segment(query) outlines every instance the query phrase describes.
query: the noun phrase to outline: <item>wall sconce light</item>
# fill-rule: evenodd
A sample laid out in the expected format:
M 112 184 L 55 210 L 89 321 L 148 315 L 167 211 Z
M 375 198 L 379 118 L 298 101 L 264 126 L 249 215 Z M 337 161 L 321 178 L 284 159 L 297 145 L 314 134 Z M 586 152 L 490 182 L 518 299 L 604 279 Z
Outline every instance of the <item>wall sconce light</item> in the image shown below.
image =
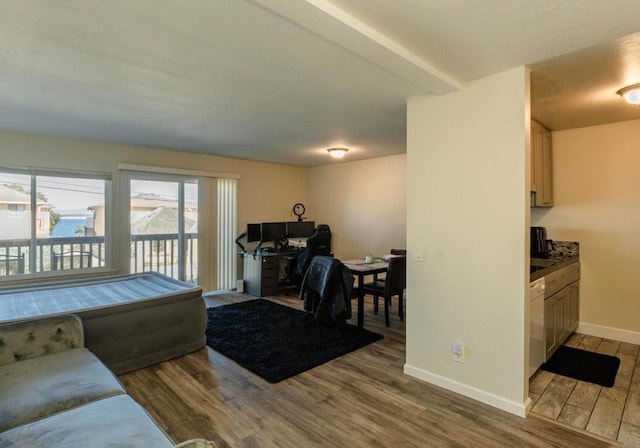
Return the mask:
M 640 83 L 622 88 L 616 92 L 618 95 L 622 96 L 627 103 L 635 105 L 640 105 Z
M 348 148 L 345 148 L 338 147 L 334 148 L 332 148 L 326 149 L 333 158 L 343 158 L 346 153 L 348 152 Z

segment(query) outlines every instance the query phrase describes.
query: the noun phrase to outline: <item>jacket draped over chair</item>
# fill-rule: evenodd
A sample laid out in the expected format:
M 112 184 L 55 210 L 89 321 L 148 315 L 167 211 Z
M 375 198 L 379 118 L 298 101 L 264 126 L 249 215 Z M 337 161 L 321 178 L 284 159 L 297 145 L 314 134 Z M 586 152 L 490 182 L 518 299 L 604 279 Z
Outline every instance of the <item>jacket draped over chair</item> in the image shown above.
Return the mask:
M 313 313 L 315 320 L 324 323 L 342 323 L 351 318 L 351 298 L 354 281 L 354 277 L 340 261 L 328 256 L 315 256 L 312 260 L 303 279 L 299 297 L 304 300 L 304 307 L 305 311 Z

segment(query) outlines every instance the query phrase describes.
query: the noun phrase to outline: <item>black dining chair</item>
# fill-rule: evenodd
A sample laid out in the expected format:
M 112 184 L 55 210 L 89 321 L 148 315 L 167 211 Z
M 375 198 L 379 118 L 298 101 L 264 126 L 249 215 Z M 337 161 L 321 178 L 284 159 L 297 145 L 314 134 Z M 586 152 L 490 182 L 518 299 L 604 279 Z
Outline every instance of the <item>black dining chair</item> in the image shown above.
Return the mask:
M 406 256 L 408 250 L 404 249 L 396 249 L 392 248 L 390 251 L 390 255 Z M 374 313 L 377 314 L 378 310 L 378 301 L 376 297 L 374 300 Z M 379 278 L 377 274 L 375 275 L 374 276 L 374 281 L 378 281 L 383 282 L 385 281 L 385 277 Z
M 392 296 L 398 296 L 398 314 L 401 321 L 404 319 L 403 300 L 404 290 L 406 287 L 406 256 L 398 256 L 390 259 L 386 274 L 386 281 L 376 281 L 363 284 L 363 293 L 374 296 L 374 312 L 376 311 L 375 306 L 379 296 L 384 298 L 385 318 L 386 327 L 390 326 L 389 311 Z

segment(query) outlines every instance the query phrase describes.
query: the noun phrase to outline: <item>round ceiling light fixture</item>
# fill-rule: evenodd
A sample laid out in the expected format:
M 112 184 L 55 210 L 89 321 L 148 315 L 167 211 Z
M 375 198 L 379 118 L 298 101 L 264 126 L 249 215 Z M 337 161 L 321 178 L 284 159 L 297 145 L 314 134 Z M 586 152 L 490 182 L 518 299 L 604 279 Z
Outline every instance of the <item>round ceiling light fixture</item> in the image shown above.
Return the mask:
M 339 147 L 336 147 L 332 148 L 326 149 L 333 158 L 343 158 L 346 153 L 348 152 L 348 148 Z
M 640 105 L 640 83 L 636 84 L 621 88 L 621 89 L 616 92 L 618 95 L 622 96 L 627 103 L 635 105 Z

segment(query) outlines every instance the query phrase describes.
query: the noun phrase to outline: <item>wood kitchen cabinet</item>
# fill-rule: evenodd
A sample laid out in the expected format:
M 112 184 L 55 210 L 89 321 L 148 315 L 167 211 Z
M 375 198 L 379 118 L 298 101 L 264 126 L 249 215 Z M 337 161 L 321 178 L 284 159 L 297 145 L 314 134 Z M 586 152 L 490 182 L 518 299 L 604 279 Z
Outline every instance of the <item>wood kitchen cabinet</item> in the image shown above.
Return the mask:
M 579 281 L 575 281 L 567 287 L 568 292 L 565 301 L 565 325 L 566 325 L 568 334 L 570 334 L 577 329 L 579 321 Z
M 549 359 L 557 349 L 578 327 L 579 319 L 579 289 L 580 263 L 574 263 L 548 275 L 545 279 L 549 280 L 546 286 L 546 291 L 544 317 L 544 332 L 545 362 Z
M 530 165 L 531 173 L 530 177 L 531 181 L 531 207 L 549 207 L 553 206 L 552 191 L 552 149 L 551 132 L 545 128 L 538 122 L 531 121 L 531 158 Z
M 566 290 L 564 289 L 545 300 L 545 361 L 549 359 L 566 338 L 568 336 L 565 318 L 566 306 Z

